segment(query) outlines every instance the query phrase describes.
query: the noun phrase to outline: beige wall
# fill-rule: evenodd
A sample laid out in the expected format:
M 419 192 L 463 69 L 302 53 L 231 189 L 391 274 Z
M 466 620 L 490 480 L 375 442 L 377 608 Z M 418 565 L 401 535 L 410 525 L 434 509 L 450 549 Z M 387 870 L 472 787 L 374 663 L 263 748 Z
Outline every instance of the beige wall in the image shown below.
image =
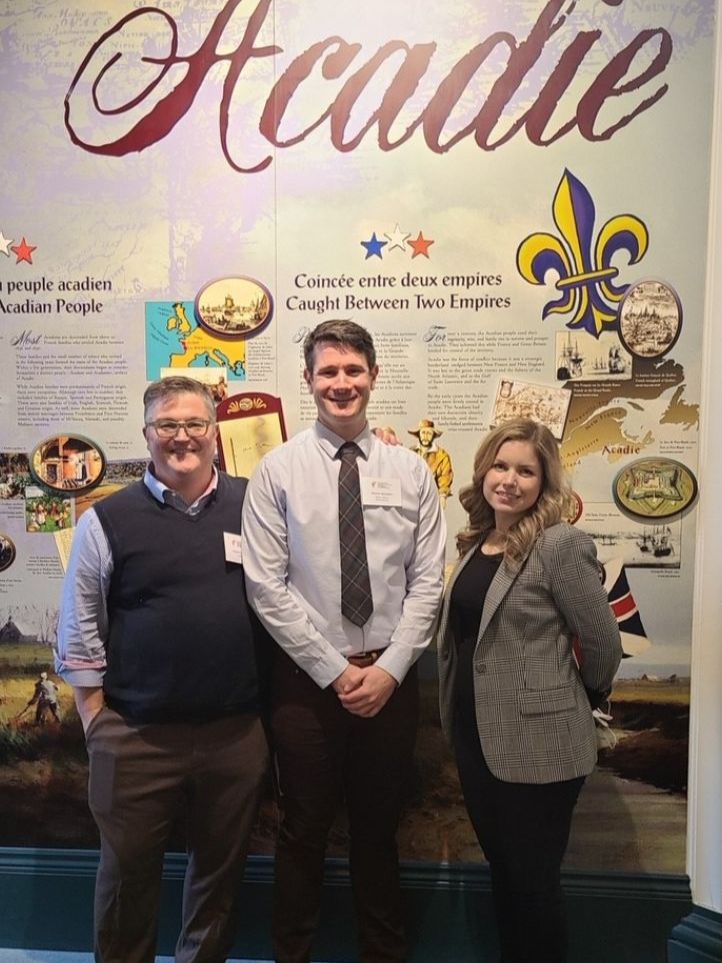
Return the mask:
M 699 519 L 697 553 L 697 570 L 693 629 L 689 799 L 687 862 L 695 904 L 722 913 L 722 716 L 722 444 L 720 440 L 720 416 L 722 412 L 722 383 L 719 367 L 722 349 L 722 22 L 718 15 L 717 30 L 716 91 L 712 156 L 710 211 L 710 233 L 703 365 Z

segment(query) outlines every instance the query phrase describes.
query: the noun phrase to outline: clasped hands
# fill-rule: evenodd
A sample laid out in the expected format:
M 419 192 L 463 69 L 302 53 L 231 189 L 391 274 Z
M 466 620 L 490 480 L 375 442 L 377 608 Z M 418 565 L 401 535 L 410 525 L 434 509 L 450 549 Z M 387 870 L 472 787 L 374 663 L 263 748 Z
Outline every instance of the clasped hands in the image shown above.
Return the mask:
M 361 717 L 370 718 L 378 714 L 396 689 L 397 683 L 394 677 L 380 667 L 373 665 L 363 668 L 349 664 L 332 684 L 343 706 L 351 713 Z

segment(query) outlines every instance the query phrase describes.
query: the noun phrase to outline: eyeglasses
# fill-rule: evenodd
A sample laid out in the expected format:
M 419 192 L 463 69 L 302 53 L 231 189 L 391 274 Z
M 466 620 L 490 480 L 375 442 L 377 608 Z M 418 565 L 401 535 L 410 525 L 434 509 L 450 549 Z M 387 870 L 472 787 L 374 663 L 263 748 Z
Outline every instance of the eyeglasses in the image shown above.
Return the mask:
M 170 439 L 176 437 L 182 427 L 190 438 L 196 438 L 203 437 L 207 434 L 208 429 L 212 422 L 207 419 L 190 419 L 186 421 L 181 421 L 166 419 L 162 419 L 154 421 L 148 422 L 148 426 L 153 427 L 159 437 L 163 439 Z

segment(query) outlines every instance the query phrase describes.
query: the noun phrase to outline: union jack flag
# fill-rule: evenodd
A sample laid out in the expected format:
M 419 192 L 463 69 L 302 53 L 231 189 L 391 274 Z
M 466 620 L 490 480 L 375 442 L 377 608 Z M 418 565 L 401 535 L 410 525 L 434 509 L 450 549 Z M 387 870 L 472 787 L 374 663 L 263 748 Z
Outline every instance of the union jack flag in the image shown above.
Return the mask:
M 624 658 L 635 656 L 645 651 L 651 644 L 643 626 L 636 602 L 631 592 L 624 567 L 623 558 L 614 558 L 603 565 L 603 582 L 611 609 L 616 618 L 619 627 Z M 578 665 L 583 663 L 583 651 L 576 637 L 573 641 L 574 654 Z
M 645 651 L 652 644 L 647 636 L 634 598 L 631 592 L 624 567 L 623 558 L 614 558 L 603 565 L 604 573 L 603 584 L 608 596 L 610 606 L 617 620 L 621 635 L 624 657 L 636 656 Z

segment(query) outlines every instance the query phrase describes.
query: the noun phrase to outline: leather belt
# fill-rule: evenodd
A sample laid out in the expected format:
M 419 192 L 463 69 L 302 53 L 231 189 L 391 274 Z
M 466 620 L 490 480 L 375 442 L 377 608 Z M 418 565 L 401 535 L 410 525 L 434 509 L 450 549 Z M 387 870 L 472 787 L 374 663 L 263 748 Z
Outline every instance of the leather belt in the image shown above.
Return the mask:
M 346 656 L 347 660 L 350 664 L 360 668 L 365 668 L 374 664 L 386 649 L 376 649 L 353 655 Z

